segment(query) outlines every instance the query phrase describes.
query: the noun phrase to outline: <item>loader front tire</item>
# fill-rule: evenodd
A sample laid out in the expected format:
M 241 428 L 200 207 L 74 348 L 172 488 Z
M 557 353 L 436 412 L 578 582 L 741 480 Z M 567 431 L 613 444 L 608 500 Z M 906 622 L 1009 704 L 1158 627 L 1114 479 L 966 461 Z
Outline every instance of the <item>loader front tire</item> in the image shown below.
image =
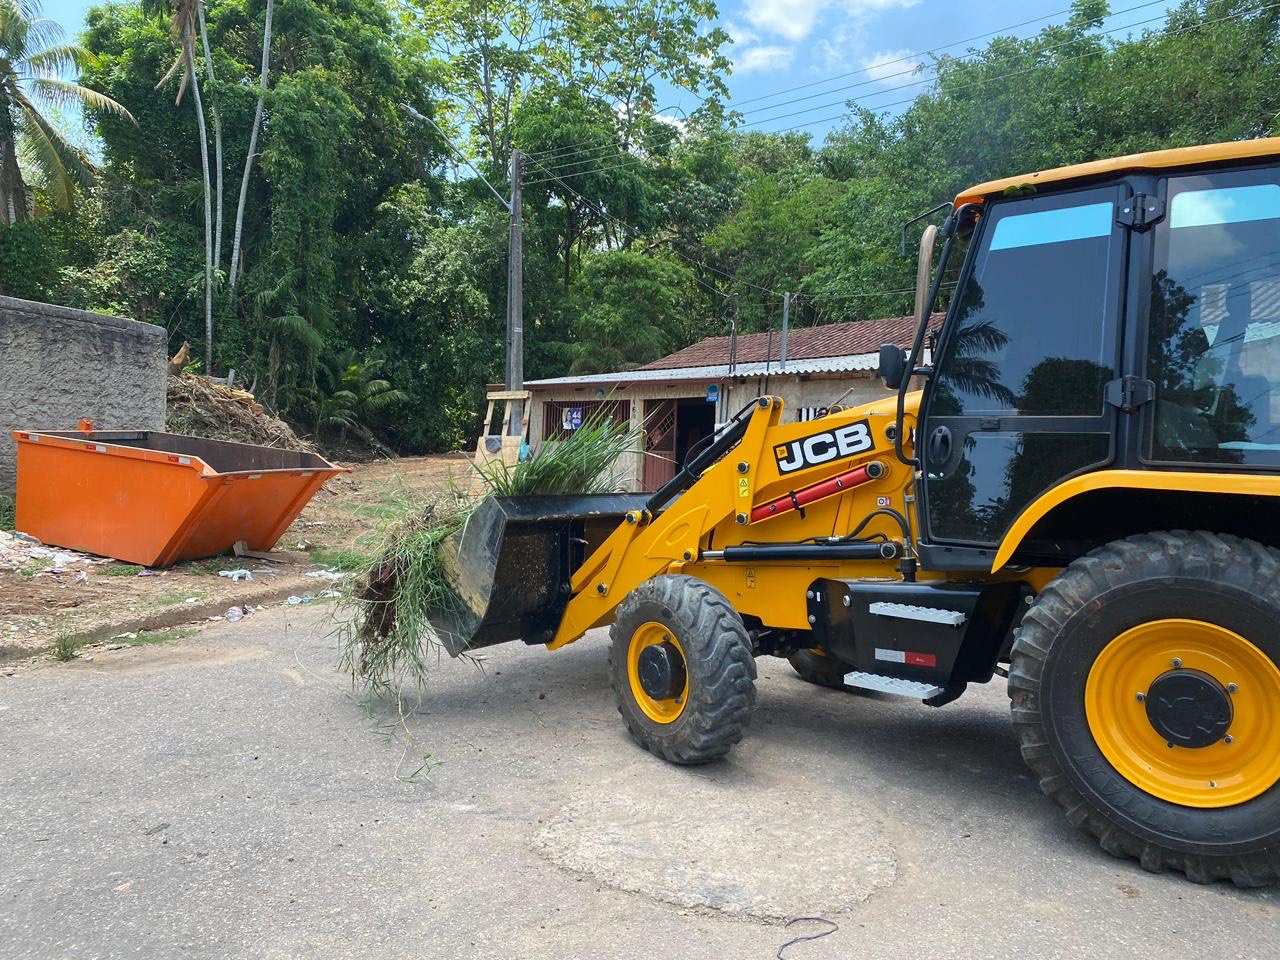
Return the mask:
M 1062 807 L 1072 824 L 1092 834 L 1107 853 L 1137 859 L 1148 871 L 1178 870 L 1197 883 L 1225 879 L 1250 888 L 1280 880 L 1280 590 L 1280 552 L 1255 542 L 1219 533 L 1174 531 L 1138 535 L 1112 542 L 1073 562 L 1041 592 L 1019 626 L 1013 647 L 1008 687 L 1023 758 L 1039 778 L 1041 789 Z
M 751 639 L 739 614 L 721 592 L 703 581 L 684 575 L 667 575 L 651 579 L 634 590 L 621 604 L 610 632 L 609 670 L 618 708 L 633 738 L 644 748 L 676 764 L 702 764 L 721 758 L 741 739 L 754 707 L 756 670 Z

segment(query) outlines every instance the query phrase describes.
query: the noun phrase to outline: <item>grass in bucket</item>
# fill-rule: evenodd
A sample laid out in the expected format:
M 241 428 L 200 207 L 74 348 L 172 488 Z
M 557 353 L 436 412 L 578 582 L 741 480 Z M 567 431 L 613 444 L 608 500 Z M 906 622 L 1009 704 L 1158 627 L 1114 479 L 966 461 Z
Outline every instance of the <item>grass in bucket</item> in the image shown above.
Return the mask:
M 373 558 L 356 574 L 354 590 L 338 620 L 342 668 L 351 674 L 354 682 L 374 693 L 393 690 L 401 677 L 422 681 L 431 658 L 439 656 L 439 638 L 428 615 L 455 601 L 447 576 L 442 548 L 448 538 L 462 530 L 473 510 L 488 496 L 513 496 L 604 493 L 617 489 L 624 476 L 618 464 L 619 458 L 638 449 L 639 433 L 627 424 L 616 424 L 607 412 L 594 414 L 565 439 L 548 442 L 529 458 L 512 466 L 499 461 L 480 470 L 488 491 L 481 498 L 468 497 L 455 489 L 443 499 L 424 505 L 391 527 Z

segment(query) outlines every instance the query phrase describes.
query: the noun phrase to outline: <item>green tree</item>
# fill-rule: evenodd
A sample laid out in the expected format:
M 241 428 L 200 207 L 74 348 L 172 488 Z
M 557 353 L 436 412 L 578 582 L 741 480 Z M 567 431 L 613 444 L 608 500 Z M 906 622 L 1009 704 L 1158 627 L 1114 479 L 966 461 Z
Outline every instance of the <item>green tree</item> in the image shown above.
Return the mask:
M 41 17 L 39 0 L 0 0 L 0 223 L 7 224 L 28 219 L 31 213 L 29 191 L 19 163 L 20 145 L 24 159 L 39 179 L 39 185 L 58 209 L 69 207 L 76 187 L 87 184 L 92 171 L 87 156 L 69 140 L 46 115 L 50 107 L 76 104 L 130 118 L 125 108 L 111 98 L 63 77 L 66 72 L 86 66 L 92 57 L 78 44 L 60 42 L 64 33 L 58 25 Z
M 588 260 L 577 291 L 579 315 L 575 328 L 573 374 L 633 369 L 662 356 L 681 345 L 685 339 L 683 324 L 691 278 L 688 268 L 672 260 L 621 250 L 597 254 Z
M 713 0 L 623 0 L 619 3 L 588 0 L 400 0 L 404 23 L 421 40 L 422 55 L 431 59 L 449 99 L 448 111 L 473 138 L 475 151 L 487 161 L 491 175 L 502 176 L 507 169 L 513 142 L 513 123 L 519 108 L 543 86 L 570 89 L 615 109 L 623 120 L 624 141 L 633 124 L 656 113 L 659 82 L 700 95 L 704 112 L 718 113 L 729 63 L 721 49 L 730 40 L 723 28 L 706 26 L 718 16 Z

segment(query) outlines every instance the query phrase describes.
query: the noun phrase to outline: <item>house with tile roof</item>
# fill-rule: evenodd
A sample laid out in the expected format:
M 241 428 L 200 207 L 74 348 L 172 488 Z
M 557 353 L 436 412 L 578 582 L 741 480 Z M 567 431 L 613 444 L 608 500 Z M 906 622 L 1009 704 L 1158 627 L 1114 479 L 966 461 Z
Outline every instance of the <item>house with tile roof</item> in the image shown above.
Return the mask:
M 909 347 L 915 331 L 914 317 L 900 316 L 877 320 L 837 323 L 789 330 L 785 343 L 778 332 L 707 338 L 634 370 L 568 376 L 527 382 L 529 442 L 533 445 L 567 436 L 589 416 L 602 408 L 642 431 L 643 448 L 623 466 L 628 490 L 653 491 L 670 479 L 691 448 L 753 398 L 767 393 L 782 398 L 787 421 L 813 419 L 832 404 L 855 405 L 889 396 L 877 374 L 879 347 L 887 342 Z M 930 318 L 931 333 L 941 325 L 942 313 Z

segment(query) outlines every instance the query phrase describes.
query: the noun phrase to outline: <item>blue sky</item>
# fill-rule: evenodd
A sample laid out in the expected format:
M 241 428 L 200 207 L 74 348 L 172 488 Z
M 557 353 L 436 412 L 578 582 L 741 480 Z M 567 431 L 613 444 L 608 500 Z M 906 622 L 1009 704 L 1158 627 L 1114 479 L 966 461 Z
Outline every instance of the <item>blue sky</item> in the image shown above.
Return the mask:
M 922 76 L 907 73 L 918 63 L 910 55 L 997 30 L 1029 37 L 1049 22 L 1062 22 L 1071 0 L 892 0 L 721 0 L 721 22 L 735 40 L 728 52 L 735 66 L 729 85 L 733 100 L 751 129 L 775 130 L 799 124 L 818 139 L 834 126 L 844 98 L 855 97 L 868 108 L 902 109 L 896 103 L 925 89 L 916 83 Z M 45 0 L 44 15 L 61 23 L 72 36 L 80 31 L 91 0 Z M 1140 5 L 1144 8 L 1114 15 L 1103 29 L 1139 24 L 1164 15 L 1166 3 L 1149 4 L 1141 0 L 1112 0 L 1112 9 L 1124 11 Z M 693 96 L 674 94 L 658 105 L 677 117 L 696 106 Z M 790 94 L 759 99 L 801 85 L 807 86 Z M 1042 18 L 1011 31 L 1002 28 Z M 811 107 L 800 116 L 781 117 Z M 1157 23 L 1143 23 L 1139 29 L 1156 27 Z M 946 51 L 961 55 L 963 46 Z

